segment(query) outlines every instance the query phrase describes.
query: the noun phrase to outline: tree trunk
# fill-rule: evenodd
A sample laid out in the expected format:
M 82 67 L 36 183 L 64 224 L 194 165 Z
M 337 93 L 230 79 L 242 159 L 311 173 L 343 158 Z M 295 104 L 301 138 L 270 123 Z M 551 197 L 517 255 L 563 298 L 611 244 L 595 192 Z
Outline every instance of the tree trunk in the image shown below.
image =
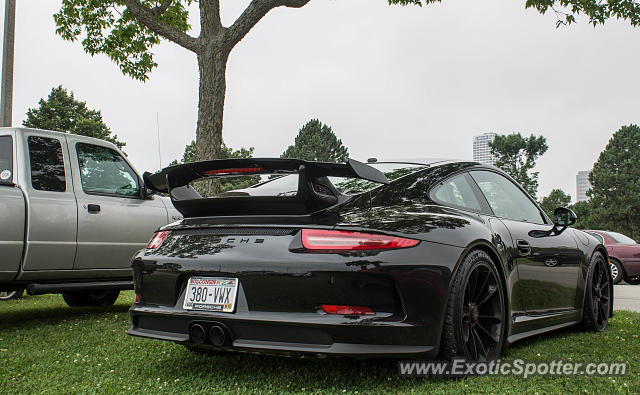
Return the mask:
M 228 57 L 228 51 L 219 50 L 206 50 L 198 54 L 199 78 L 199 95 L 198 118 L 196 134 L 196 156 L 198 161 L 211 160 L 219 157 L 222 140 L 223 115 L 226 86 L 226 65 Z M 205 196 L 209 196 L 218 192 L 218 183 L 210 182 L 204 184 L 199 188 L 199 192 Z

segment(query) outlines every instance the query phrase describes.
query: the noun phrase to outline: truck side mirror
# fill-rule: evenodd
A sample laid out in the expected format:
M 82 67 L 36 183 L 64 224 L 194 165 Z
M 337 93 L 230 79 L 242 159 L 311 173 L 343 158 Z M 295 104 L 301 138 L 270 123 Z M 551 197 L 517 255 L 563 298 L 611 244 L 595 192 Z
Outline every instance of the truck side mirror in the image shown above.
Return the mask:
M 156 194 L 156 192 L 151 190 L 152 189 L 145 188 L 143 185 L 142 190 L 142 198 L 144 199 L 148 199 L 152 197 L 152 196 Z
M 154 195 L 157 193 L 147 187 L 144 181 L 144 177 L 145 176 L 137 178 L 139 179 L 139 184 L 141 184 L 141 190 L 140 194 L 142 199 L 149 199 Z

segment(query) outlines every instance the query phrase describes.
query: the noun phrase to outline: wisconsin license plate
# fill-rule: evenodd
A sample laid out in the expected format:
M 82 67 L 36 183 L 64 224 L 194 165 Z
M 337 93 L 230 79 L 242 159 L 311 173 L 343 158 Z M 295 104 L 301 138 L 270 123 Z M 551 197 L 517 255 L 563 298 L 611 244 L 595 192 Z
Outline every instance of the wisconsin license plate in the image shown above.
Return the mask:
M 200 310 L 222 312 L 234 312 L 238 283 L 238 278 L 198 277 L 191 277 L 188 282 L 183 305 L 184 310 Z

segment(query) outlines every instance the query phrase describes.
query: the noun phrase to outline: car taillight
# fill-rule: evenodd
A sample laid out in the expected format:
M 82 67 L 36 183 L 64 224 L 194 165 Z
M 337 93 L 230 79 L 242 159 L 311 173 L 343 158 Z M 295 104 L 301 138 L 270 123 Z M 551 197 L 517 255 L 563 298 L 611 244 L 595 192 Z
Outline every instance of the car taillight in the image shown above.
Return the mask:
M 357 232 L 333 230 L 309 229 L 302 229 L 302 243 L 305 248 L 311 250 L 325 250 L 329 251 L 342 250 L 359 250 L 382 249 L 391 249 L 411 247 L 419 244 L 419 240 L 383 235 Z
M 163 242 L 170 232 L 171 231 L 159 231 L 158 233 L 157 231 L 149 242 L 147 246 L 147 249 L 155 249 L 159 247 Z
M 377 314 L 369 307 L 363 306 L 357 306 L 335 305 L 322 305 L 322 309 L 328 314 L 347 315 L 373 315 Z

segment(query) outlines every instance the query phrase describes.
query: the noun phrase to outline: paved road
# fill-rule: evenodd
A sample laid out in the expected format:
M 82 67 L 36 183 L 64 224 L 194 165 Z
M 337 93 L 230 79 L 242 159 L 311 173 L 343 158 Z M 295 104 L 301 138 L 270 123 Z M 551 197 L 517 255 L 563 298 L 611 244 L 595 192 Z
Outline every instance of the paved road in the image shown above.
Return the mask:
M 640 312 L 640 285 L 619 284 L 614 286 L 614 310 L 629 310 L 633 311 Z

